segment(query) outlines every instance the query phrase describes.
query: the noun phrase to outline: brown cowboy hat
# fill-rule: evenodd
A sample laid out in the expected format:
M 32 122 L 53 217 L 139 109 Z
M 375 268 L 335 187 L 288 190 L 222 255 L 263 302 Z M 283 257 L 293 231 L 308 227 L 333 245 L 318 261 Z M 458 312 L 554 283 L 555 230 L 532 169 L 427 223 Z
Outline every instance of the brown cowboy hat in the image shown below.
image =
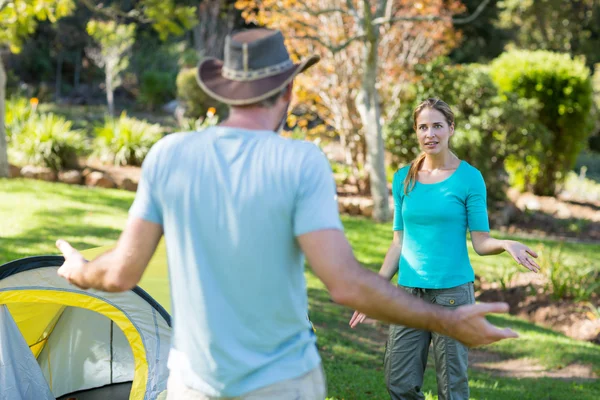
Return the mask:
M 278 93 L 300 73 L 319 61 L 320 57 L 315 54 L 297 64 L 293 63 L 285 46 L 283 36 L 280 31 L 260 28 L 244 31 L 228 36 L 225 43 L 225 57 L 224 61 L 213 58 L 208 58 L 201 61 L 197 69 L 197 80 L 200 86 L 208 95 L 225 104 L 237 106 L 255 104 Z

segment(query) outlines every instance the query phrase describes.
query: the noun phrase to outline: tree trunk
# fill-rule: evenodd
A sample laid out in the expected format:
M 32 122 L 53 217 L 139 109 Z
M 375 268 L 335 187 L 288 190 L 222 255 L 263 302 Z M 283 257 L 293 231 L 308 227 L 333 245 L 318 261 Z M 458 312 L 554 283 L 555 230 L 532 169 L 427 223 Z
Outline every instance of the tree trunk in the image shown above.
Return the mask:
M 75 70 L 74 72 L 73 85 L 76 92 L 79 88 L 80 82 L 81 69 L 82 65 L 82 60 L 81 49 L 77 49 L 75 52 Z
M 5 128 L 5 104 L 6 88 L 7 78 L 4 67 L 1 55 L 0 58 L 0 178 L 4 178 L 9 177 L 9 169 L 7 151 L 7 144 Z
M 111 117 L 115 115 L 114 112 L 114 94 L 112 85 L 113 83 L 112 73 L 113 75 L 112 69 L 108 66 L 108 62 L 107 64 L 105 75 L 105 81 L 107 101 L 109 114 Z
M 385 152 L 380 121 L 381 112 L 378 93 L 376 85 L 378 63 L 377 42 L 378 38 L 365 43 L 365 49 L 364 68 L 362 84 L 357 100 L 357 107 L 364 127 L 367 147 L 366 167 L 369 175 L 372 198 L 374 202 L 373 216 L 376 221 L 385 221 L 391 219 L 385 164 Z
M 233 31 L 235 24 L 235 19 L 237 11 L 234 7 L 228 7 L 227 3 L 222 0 L 207 0 L 200 3 L 197 10 L 198 14 L 199 22 L 193 29 L 193 33 L 194 47 L 201 56 L 222 58 L 224 53 L 224 45 L 226 36 Z
M 64 55 L 62 50 L 58 52 L 57 59 L 55 85 L 55 101 L 58 103 L 61 97 L 62 75 L 62 68 Z

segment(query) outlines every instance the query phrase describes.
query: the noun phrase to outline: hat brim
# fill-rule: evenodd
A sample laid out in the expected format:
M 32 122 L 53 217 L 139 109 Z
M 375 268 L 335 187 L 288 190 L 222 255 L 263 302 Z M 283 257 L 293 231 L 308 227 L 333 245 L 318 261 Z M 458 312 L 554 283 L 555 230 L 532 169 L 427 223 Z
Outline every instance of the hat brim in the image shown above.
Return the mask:
M 319 55 L 314 55 L 293 66 L 294 67 L 280 74 L 252 81 L 233 81 L 222 76 L 223 61 L 213 58 L 208 58 L 200 62 L 198 66 L 196 75 L 197 81 L 200 86 L 208 95 L 225 104 L 236 106 L 248 105 L 257 103 L 274 95 L 288 84 L 300 73 L 317 63 L 320 59 Z

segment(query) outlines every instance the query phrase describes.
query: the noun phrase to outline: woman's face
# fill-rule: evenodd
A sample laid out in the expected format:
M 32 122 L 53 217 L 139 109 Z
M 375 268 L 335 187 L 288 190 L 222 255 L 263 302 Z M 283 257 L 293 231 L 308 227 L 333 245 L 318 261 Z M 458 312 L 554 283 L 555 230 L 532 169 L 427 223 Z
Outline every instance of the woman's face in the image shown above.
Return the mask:
M 421 148 L 425 153 L 430 155 L 439 154 L 448 150 L 448 145 L 449 139 L 454 133 L 454 125 L 449 125 L 443 114 L 437 110 L 432 108 L 424 108 L 418 116 L 416 125 L 418 141 Z

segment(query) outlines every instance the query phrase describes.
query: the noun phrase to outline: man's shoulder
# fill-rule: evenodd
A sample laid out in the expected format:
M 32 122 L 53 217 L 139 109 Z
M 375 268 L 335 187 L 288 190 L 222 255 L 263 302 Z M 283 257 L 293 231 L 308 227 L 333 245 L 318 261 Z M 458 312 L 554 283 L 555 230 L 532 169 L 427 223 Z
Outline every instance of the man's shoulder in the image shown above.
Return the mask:
M 280 136 L 281 135 L 275 135 L 268 139 L 279 149 L 283 151 L 297 159 L 299 158 L 303 159 L 307 157 L 324 157 L 323 151 L 314 143 L 309 141 L 293 139 Z
M 152 146 L 151 153 L 158 153 L 163 152 L 170 148 L 178 146 L 181 142 L 185 141 L 188 136 L 194 133 L 192 132 L 175 132 L 173 133 L 169 133 L 159 140 Z

